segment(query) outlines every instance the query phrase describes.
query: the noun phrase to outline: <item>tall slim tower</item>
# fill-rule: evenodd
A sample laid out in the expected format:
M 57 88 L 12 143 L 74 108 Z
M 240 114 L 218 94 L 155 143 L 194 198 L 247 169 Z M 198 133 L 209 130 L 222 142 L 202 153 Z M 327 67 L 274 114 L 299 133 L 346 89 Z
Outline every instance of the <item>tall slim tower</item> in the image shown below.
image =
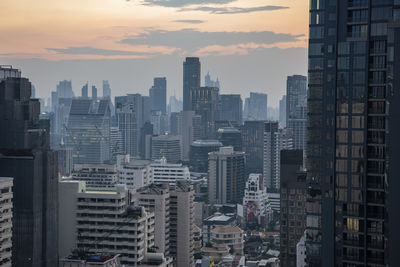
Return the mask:
M 96 86 L 92 86 L 92 100 L 95 101 L 97 100 L 97 90 Z
M 13 198 L 13 210 L 12 265 L 18 267 L 33 266 L 37 267 L 58 265 L 58 186 L 57 153 L 50 149 L 49 120 L 39 120 L 40 110 L 40 102 L 36 99 L 31 99 L 31 84 L 28 79 L 20 77 L 20 72 L 15 70 L 19 75 L 9 75 L 10 68 L 4 71 L 0 66 L 0 177 L 14 177 Z
M 184 63 L 183 64 L 183 110 L 191 110 L 190 91 L 193 87 L 194 88 L 200 87 L 201 71 L 201 67 L 200 62 L 198 57 L 187 57 Z
M 307 77 L 300 75 L 293 75 L 287 77 L 286 100 L 287 101 L 286 108 L 286 123 L 288 123 L 289 119 L 296 116 L 296 107 L 300 105 L 303 106 L 306 104 L 307 96 Z
M 400 258 L 396 255 L 400 248 L 400 231 L 399 227 L 400 217 L 398 210 L 400 182 L 398 178 L 400 147 L 399 140 L 400 128 L 398 120 L 400 102 L 399 95 L 400 30 L 399 19 L 399 2 L 394 0 L 384 1 L 330 1 L 312 0 L 310 6 L 309 73 L 308 115 L 309 123 L 307 156 L 308 170 L 307 183 L 308 201 L 306 253 L 308 266 L 400 266 Z
M 151 110 L 154 111 L 161 111 L 164 115 L 166 114 L 166 110 L 167 86 L 167 82 L 165 77 L 155 77 L 154 80 L 153 86 L 151 87 L 149 91 L 150 101 Z
M 88 83 L 87 83 L 82 87 L 81 91 L 81 95 L 83 98 L 87 98 L 88 96 Z
M 110 85 L 108 81 L 109 80 L 103 80 L 102 86 L 104 87 L 102 87 L 103 93 L 103 98 L 111 98 L 111 90 Z

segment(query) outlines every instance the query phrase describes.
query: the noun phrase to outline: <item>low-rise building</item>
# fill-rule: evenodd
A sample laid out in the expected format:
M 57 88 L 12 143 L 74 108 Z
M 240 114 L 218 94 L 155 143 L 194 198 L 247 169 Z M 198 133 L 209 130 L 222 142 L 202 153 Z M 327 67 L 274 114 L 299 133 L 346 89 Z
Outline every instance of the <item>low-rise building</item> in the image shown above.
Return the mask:
M 151 166 L 151 161 L 145 160 L 130 160 L 130 155 L 118 155 L 117 158 L 118 184 L 124 184 L 129 189 L 137 189 L 151 184 L 154 182 L 153 169 Z
M 167 163 L 167 158 L 163 157 L 159 160 L 154 160 L 154 162 L 150 164 L 153 170 L 154 182 L 155 183 L 167 183 L 171 185 L 176 185 L 174 184 L 178 181 L 186 180 L 190 180 L 190 175 L 189 168 L 181 164 L 177 164 Z
M 103 188 L 108 187 L 114 187 L 118 180 L 118 176 L 117 169 L 115 165 L 103 164 L 75 164 L 72 173 L 72 180 L 82 181 L 86 181 L 86 186 L 93 188 L 99 187 Z
M 59 266 L 62 267 L 119 267 L 120 265 L 119 259 L 119 255 L 90 254 L 84 253 L 73 252 L 73 254 L 64 258 L 60 260 Z
M 220 226 L 232 226 L 236 224 L 236 222 L 234 214 L 223 214 L 218 212 L 213 215 L 207 218 L 203 221 L 203 231 L 202 229 L 203 235 L 203 246 L 204 246 L 209 242 L 211 241 L 211 232 L 215 227 Z

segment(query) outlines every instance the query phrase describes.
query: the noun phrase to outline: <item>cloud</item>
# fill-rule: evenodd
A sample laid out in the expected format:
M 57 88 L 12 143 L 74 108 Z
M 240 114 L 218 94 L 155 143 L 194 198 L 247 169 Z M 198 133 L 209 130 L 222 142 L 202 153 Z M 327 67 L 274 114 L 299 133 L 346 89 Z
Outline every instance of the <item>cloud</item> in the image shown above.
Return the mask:
M 201 5 L 212 4 L 216 4 L 220 5 L 230 3 L 236 0 L 144 0 L 141 2 L 145 5 L 153 6 L 172 7 L 181 7 L 193 5 Z
M 197 50 L 203 47 L 215 45 L 224 46 L 243 44 L 247 43 L 266 44 L 272 44 L 286 42 L 296 42 L 301 41 L 301 37 L 305 35 L 297 35 L 277 33 L 270 31 L 237 32 L 202 32 L 195 29 L 189 29 L 191 28 L 174 31 L 158 30 L 152 30 L 133 36 L 131 36 L 121 40 L 119 43 L 131 45 L 139 45 L 162 46 L 179 48 L 185 51 L 192 52 Z
M 184 23 L 193 24 L 200 24 L 206 22 L 203 20 L 175 20 L 174 22 Z
M 288 9 L 290 7 L 283 6 L 279 6 L 265 5 L 267 6 L 251 7 L 247 8 L 235 7 L 212 7 L 206 6 L 182 8 L 178 11 L 184 12 L 182 11 L 199 11 L 208 12 L 212 14 L 232 14 L 249 13 L 263 11 L 271 11 L 284 9 Z
M 81 55 L 90 55 L 111 56 L 134 56 L 153 55 L 154 53 L 143 52 L 131 51 L 118 50 L 104 49 L 97 48 L 85 46 L 86 47 L 79 47 L 57 48 L 47 48 L 48 51 L 52 51 L 56 52 L 60 54 Z

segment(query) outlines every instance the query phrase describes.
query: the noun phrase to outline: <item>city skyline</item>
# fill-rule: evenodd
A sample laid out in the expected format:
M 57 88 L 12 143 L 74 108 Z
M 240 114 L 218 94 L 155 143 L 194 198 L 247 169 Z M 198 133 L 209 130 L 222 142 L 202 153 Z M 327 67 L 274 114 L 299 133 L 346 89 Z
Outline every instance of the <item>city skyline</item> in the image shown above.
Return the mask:
M 39 0 L 33 6 L 24 0 L 17 3 L 8 0 L 1 3 L 0 15 L 4 18 L 0 30 L 3 36 L 0 51 L 0 64 L 9 64 L 24 70 L 24 75 L 30 78 L 37 89 L 37 97 L 46 97 L 59 80 L 72 80 L 75 95 L 86 81 L 100 89 L 102 80 L 109 80 L 114 95 L 121 95 L 135 92 L 143 94 L 151 87 L 153 77 L 167 77 L 169 87 L 168 96 L 174 95 L 181 96 L 181 65 L 185 56 L 199 56 L 202 63 L 202 73 L 210 72 L 212 76 L 220 79 L 224 93 L 244 93 L 248 91 L 268 93 L 273 106 L 277 106 L 278 100 L 284 92 L 286 75 L 305 74 L 308 1 L 298 1 L 284 4 L 279 1 L 270 1 L 265 5 L 245 0 L 231 1 L 201 1 L 202 4 L 193 4 L 189 1 L 126 1 L 122 0 L 106 1 L 89 1 L 83 6 L 76 1 L 54 3 L 53 1 Z M 294 18 L 278 24 L 273 22 L 284 16 Z M 29 46 L 23 45 L 25 38 L 29 38 Z

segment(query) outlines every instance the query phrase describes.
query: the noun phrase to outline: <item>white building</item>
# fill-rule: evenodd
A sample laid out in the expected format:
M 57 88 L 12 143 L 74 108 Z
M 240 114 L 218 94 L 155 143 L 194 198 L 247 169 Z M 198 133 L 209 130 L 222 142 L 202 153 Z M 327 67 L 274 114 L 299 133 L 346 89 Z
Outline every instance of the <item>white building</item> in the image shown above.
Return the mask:
M 267 197 L 270 204 L 272 210 L 275 211 L 280 212 L 280 194 L 278 193 L 267 193 Z
M 13 206 L 13 189 L 12 191 L 13 183 L 13 178 L 4 177 L 0 177 L 0 214 L 1 212 L 0 221 L 0 266 L 4 266 L 6 267 L 11 266 L 12 260 L 11 261 L 12 253 L 12 220 L 13 216 L 12 212 Z
M 296 266 L 299 267 L 306 267 L 306 234 L 305 232 L 298 243 L 297 242 L 296 249 L 296 255 L 297 261 Z
M 188 167 L 184 166 L 181 164 L 175 164 L 167 163 L 167 161 L 165 157 L 164 157 L 159 160 L 155 160 L 151 165 L 152 169 L 153 169 L 154 183 L 167 183 L 174 186 L 177 181 L 188 180 L 190 179 L 190 172 Z
M 71 175 L 73 180 L 81 181 L 85 181 L 87 187 L 93 187 L 91 188 L 100 187 L 102 188 L 107 187 L 114 187 L 118 180 L 118 176 L 117 169 L 115 165 L 101 164 L 75 164 Z
M 211 231 L 215 228 L 219 226 L 232 226 L 236 224 L 236 220 L 235 219 L 234 214 L 223 214 L 218 212 L 213 215 L 203 220 L 203 227 L 202 231 L 203 237 L 203 246 L 207 244 L 207 243 L 211 241 Z
M 265 225 L 272 220 L 273 212 L 268 200 L 266 189 L 264 186 L 263 178 L 262 174 L 250 174 L 248 179 L 246 183 L 245 191 L 243 201 L 243 206 L 245 210 L 244 214 L 247 226 L 256 225 Z
M 135 160 L 131 161 L 129 155 L 118 155 L 117 158 L 118 183 L 126 185 L 130 189 L 137 189 L 151 184 L 154 182 L 153 169 L 151 166 L 151 162 L 146 160 Z
M 77 181 L 62 181 L 59 185 L 59 201 L 60 205 L 59 210 L 60 229 L 63 230 L 59 232 L 60 248 L 60 256 L 63 257 L 76 247 L 85 250 L 89 250 L 93 253 L 101 254 L 105 253 L 110 254 L 120 254 L 120 261 L 122 265 L 131 266 L 140 266 L 152 255 L 149 251 L 154 249 L 154 213 L 150 212 L 146 212 L 144 207 L 130 205 L 130 201 L 131 192 L 126 190 L 124 186 L 118 186 L 117 188 L 97 189 L 86 189 L 85 182 Z M 156 265 L 157 266 L 166 266 L 166 261 Z
M 269 191 L 275 192 L 279 191 L 280 185 L 280 151 L 283 149 L 293 149 L 293 140 L 290 131 L 279 129 L 279 122 L 268 122 L 264 124 L 264 136 L 263 159 L 263 167 L 264 183 L 267 188 L 268 193 Z

